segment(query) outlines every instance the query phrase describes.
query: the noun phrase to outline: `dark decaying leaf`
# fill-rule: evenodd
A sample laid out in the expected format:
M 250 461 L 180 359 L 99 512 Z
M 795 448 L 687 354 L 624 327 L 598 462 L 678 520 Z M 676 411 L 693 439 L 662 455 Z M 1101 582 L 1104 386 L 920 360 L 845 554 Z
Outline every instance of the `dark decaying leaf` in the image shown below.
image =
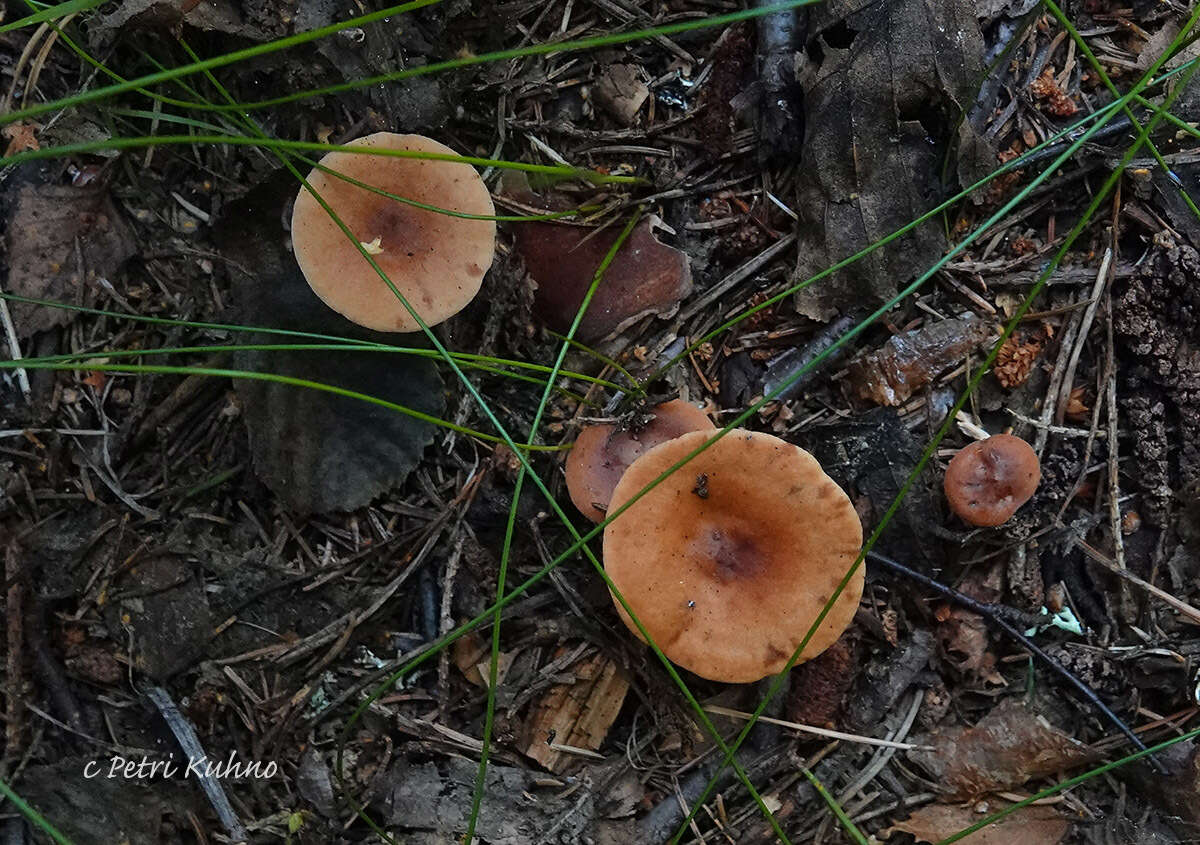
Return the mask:
M 950 132 L 963 108 L 970 106 L 983 71 L 984 48 L 976 19 L 975 3 L 964 0 L 903 0 L 873 4 L 862 0 L 837 0 L 812 6 L 810 32 L 818 36 L 824 58 L 806 95 L 807 138 L 800 166 L 795 208 L 800 215 L 797 278 L 806 278 L 891 233 L 933 207 L 941 199 L 939 146 Z M 935 220 L 796 296 L 800 312 L 825 322 L 849 305 L 880 302 L 941 255 L 946 243 Z
M 1071 823 L 1052 807 L 1028 806 L 1014 812 L 999 822 L 984 828 L 960 840 L 968 845 L 1057 845 L 1067 833 Z M 932 804 L 914 811 L 908 819 L 896 823 L 880 834 L 909 833 L 915 837 L 917 843 L 936 843 L 978 822 L 981 816 L 973 807 Z
M 135 251 L 135 237 L 103 187 L 76 187 L 36 184 L 30 181 L 15 181 L 5 197 L 7 219 L 6 244 L 9 272 L 5 290 L 22 296 L 88 305 L 94 302 L 96 279 L 110 277 Z M 15 303 L 9 307 L 18 333 L 22 337 L 70 322 L 75 313 L 63 309 Z
M 993 791 L 1016 788 L 1033 778 L 1057 774 L 1092 760 L 1096 754 L 1085 745 L 1053 727 L 1046 720 L 1020 701 L 1009 699 L 999 704 L 972 728 L 954 727 L 934 730 L 929 735 L 912 738 L 912 743 L 934 746 L 934 751 L 914 750 L 906 753 L 926 770 L 943 791 L 943 801 L 971 800 Z
M 267 382 L 238 380 L 237 389 L 243 405 L 257 474 L 288 507 L 303 514 L 355 509 L 403 481 L 418 462 L 436 432 L 433 425 L 387 408 L 325 392 Z M 352 324 L 321 303 L 304 280 L 288 247 L 281 223 L 283 207 L 295 193 L 294 182 L 287 173 L 269 179 L 230 207 L 216 234 L 223 253 L 238 266 L 232 269 L 242 324 L 307 331 L 405 346 L 425 346 L 423 337 L 372 332 Z M 330 384 L 376 397 L 435 416 L 442 414 L 445 402 L 442 379 L 431 361 L 402 354 L 328 351 L 270 352 L 246 351 L 237 355 L 237 368 L 278 374 Z M 256 333 L 245 338 L 252 343 L 290 342 L 287 338 Z

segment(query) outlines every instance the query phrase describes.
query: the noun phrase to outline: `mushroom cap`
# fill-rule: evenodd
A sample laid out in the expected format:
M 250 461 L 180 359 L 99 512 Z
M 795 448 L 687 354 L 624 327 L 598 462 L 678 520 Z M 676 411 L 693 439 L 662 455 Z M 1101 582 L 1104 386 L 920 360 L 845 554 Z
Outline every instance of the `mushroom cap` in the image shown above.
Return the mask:
M 811 454 L 772 435 L 734 429 L 654 488 L 606 527 L 603 545 L 605 570 L 648 632 L 670 660 L 704 678 L 746 684 L 782 670 L 857 557 L 862 543 L 862 526 L 847 494 L 825 474 Z M 609 510 L 617 508 L 714 435 L 695 431 L 657 446 L 634 461 L 615 489 Z M 809 660 L 834 643 L 851 622 L 863 590 L 864 572 L 859 566 L 798 659 Z M 617 610 L 630 630 L 639 633 L 618 602 Z
M 464 219 L 407 205 L 361 188 L 314 167 L 307 179 L 362 244 L 369 245 L 378 238 L 381 252 L 372 256 L 428 326 L 440 323 L 464 308 L 476 295 L 494 256 L 496 226 L 494 221 Z M 301 188 L 294 205 L 291 228 L 295 258 L 313 291 L 332 309 L 360 325 L 383 332 L 409 332 L 421 329 L 397 297 L 307 188 Z M 450 210 L 479 215 L 495 215 L 491 196 L 476 170 L 466 163 L 360 154 L 337 150 L 322 157 L 320 164 L 361 182 L 402 197 Z M 379 132 L 349 142 L 349 146 L 406 150 L 456 155 L 451 148 L 424 136 Z
M 584 427 L 567 457 L 565 470 L 568 492 L 575 506 L 588 518 L 597 523 L 603 522 L 614 488 L 631 463 L 651 448 L 688 432 L 715 430 L 715 426 L 704 412 L 689 403 L 676 399 L 653 408 L 654 419 L 638 430 L 620 429 L 613 425 L 601 424 Z
M 944 489 L 951 509 L 967 523 L 978 526 L 991 527 L 1004 523 L 1033 495 L 1041 479 L 1039 459 L 1031 446 L 1021 438 L 1007 434 L 999 434 L 970 444 L 959 451 L 948 464 L 944 479 Z

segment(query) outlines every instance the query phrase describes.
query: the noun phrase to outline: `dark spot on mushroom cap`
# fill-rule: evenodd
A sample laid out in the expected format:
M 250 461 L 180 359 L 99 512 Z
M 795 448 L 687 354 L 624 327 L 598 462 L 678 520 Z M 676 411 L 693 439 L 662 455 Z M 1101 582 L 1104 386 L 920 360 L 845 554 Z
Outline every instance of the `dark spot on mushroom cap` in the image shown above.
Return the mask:
M 759 545 L 751 535 L 743 530 L 735 528 L 712 528 L 706 532 L 706 536 L 703 541 L 707 544 L 702 554 L 711 560 L 715 576 L 723 581 L 753 578 L 762 574 L 765 569 L 765 562 Z
M 1023 439 L 1007 434 L 1002 434 L 969 444 L 956 454 L 946 469 L 944 488 L 950 508 L 963 520 L 973 525 L 989 527 L 1003 524 L 1033 495 L 1040 481 L 1040 464 L 1034 450 Z

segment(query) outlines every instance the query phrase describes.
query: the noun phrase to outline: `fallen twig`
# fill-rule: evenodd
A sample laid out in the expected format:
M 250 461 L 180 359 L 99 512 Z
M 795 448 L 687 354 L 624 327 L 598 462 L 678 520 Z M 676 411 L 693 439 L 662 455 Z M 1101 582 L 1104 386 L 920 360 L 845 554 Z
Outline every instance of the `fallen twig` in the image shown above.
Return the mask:
M 876 552 L 872 551 L 867 554 L 870 559 L 932 590 L 972 611 L 1002 630 L 1021 643 L 1023 647 L 1075 687 L 1086 699 L 1121 731 L 1139 751 L 1147 751 L 1146 747 L 1136 733 L 1108 707 L 1090 687 L 1050 656 L 1004 618 L 1004 608 L 982 603 L 927 576 Z M 1151 763 L 1160 774 L 1167 775 L 1167 770 L 1153 757 L 1149 757 Z

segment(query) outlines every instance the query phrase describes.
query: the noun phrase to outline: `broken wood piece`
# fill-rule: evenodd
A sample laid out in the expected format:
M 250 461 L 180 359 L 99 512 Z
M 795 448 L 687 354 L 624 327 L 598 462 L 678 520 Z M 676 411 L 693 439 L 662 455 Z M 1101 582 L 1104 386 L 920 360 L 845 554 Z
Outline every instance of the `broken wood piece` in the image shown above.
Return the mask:
M 602 654 L 596 654 L 575 664 L 573 668 L 574 682 L 555 685 L 532 707 L 525 729 L 523 753 L 555 773 L 563 771 L 578 757 L 594 758 L 593 753 L 599 749 L 622 706 L 630 684 L 613 661 Z

